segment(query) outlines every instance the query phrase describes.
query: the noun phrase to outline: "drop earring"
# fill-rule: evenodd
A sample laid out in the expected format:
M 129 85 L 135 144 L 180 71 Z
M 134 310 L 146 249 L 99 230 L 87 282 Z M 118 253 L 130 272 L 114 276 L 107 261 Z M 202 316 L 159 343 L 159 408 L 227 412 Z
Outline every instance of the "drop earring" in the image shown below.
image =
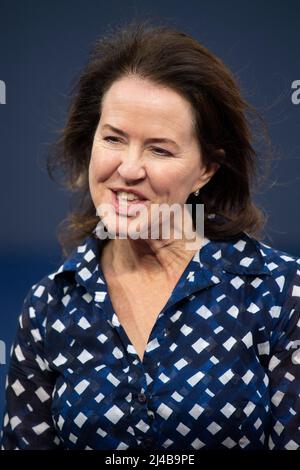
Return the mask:
M 200 192 L 200 191 L 199 187 L 194 193 L 195 196 L 198 196 Z

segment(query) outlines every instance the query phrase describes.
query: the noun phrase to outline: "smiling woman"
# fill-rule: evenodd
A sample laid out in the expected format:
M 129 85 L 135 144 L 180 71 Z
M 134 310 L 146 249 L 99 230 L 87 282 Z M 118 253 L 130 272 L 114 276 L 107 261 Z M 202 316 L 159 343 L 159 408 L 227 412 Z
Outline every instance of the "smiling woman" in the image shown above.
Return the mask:
M 101 116 L 94 136 L 89 167 L 89 185 L 93 204 L 97 209 L 100 204 L 112 204 L 118 215 L 131 216 L 132 206 L 142 202 L 149 211 L 154 204 L 167 204 L 171 206 L 176 203 L 183 205 L 191 194 L 206 184 L 218 168 L 218 164 L 213 162 L 209 165 L 204 165 L 200 147 L 194 128 L 192 109 L 188 101 L 171 89 L 158 85 L 134 75 L 130 75 L 114 82 L 103 97 L 101 105 Z M 126 217 L 119 217 L 117 228 L 113 233 L 129 235 Z M 110 216 L 106 216 L 106 225 L 108 232 L 112 232 Z M 128 204 L 121 204 L 125 200 Z
M 300 349 L 300 260 L 258 241 L 259 231 L 264 225 L 264 214 L 253 204 L 252 195 L 257 159 L 253 146 L 247 114 L 252 109 L 244 100 L 231 73 L 222 62 L 196 40 L 184 33 L 168 27 L 134 23 L 99 40 L 75 89 L 66 124 L 48 166 L 51 176 L 57 168 L 64 171 L 64 184 L 77 195 L 77 205 L 62 227 L 60 239 L 66 259 L 60 267 L 31 287 L 25 299 L 11 356 L 7 384 L 2 449 L 91 449 L 114 450 L 136 449 L 193 451 L 199 449 L 300 449 L 300 443 Z M 197 248 L 186 249 L 184 232 L 178 239 L 174 220 L 168 238 L 135 238 L 127 222 L 136 218 L 135 208 L 140 205 L 146 213 L 144 223 L 147 228 L 153 206 L 174 205 L 184 209 L 187 204 L 204 204 L 204 234 L 196 234 Z M 100 240 L 97 228 L 100 223 L 110 236 Z M 155 220 L 158 226 L 164 223 L 163 215 Z M 108 207 L 108 215 L 100 213 L 103 206 Z M 196 225 L 195 214 L 192 210 L 192 223 Z

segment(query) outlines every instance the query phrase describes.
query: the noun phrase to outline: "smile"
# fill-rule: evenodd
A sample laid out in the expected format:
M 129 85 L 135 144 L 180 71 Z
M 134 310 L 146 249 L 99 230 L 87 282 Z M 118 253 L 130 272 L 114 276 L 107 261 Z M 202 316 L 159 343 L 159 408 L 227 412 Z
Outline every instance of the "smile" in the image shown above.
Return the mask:
M 139 199 L 138 196 L 132 193 L 128 193 L 121 191 L 116 192 L 112 190 L 111 189 L 112 197 L 112 202 L 115 209 L 116 213 L 120 215 L 124 215 L 128 216 L 135 215 L 135 213 L 131 214 L 131 208 L 138 204 L 143 204 L 143 206 L 150 201 L 143 199 Z

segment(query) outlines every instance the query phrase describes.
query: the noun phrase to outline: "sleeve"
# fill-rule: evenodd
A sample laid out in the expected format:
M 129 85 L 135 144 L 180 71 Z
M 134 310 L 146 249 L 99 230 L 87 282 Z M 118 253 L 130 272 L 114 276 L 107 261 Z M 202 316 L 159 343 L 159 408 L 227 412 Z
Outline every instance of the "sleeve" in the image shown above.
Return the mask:
M 44 329 L 43 325 L 46 320 L 45 313 L 46 305 L 39 300 L 39 293 L 42 287 L 33 286 L 24 301 L 16 336 L 11 352 L 9 367 L 6 382 L 6 399 L 2 429 L 1 444 L 1 450 L 19 450 L 28 449 L 32 450 L 57 449 L 61 446 L 61 442 L 56 434 L 51 414 L 51 407 L 52 393 L 56 379 L 54 371 L 50 369 L 44 353 Z
M 300 450 L 300 269 L 299 265 L 296 275 L 288 287 L 288 295 L 286 300 L 282 309 L 283 315 L 272 335 L 271 342 L 272 346 L 271 351 L 271 356 L 268 367 L 270 397 L 271 427 L 268 443 L 269 450 Z

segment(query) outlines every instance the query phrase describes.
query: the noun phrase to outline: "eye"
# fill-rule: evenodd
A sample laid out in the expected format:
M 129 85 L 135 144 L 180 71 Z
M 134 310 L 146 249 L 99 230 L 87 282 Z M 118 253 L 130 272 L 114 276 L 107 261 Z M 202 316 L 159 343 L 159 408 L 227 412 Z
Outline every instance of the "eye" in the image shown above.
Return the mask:
M 153 147 L 152 150 L 157 154 L 161 156 L 172 156 L 172 153 L 169 152 L 164 149 L 156 147 Z M 122 140 L 115 136 L 107 136 L 102 139 L 108 142 L 113 144 L 122 142 L 120 141 Z
M 172 156 L 172 153 L 169 152 L 161 148 L 154 147 L 153 150 L 156 154 L 158 152 L 159 155 L 164 156 Z
M 112 136 L 106 136 L 108 137 L 104 137 L 103 140 L 104 140 L 111 143 L 116 143 L 120 142 L 120 139 L 118 137 Z

